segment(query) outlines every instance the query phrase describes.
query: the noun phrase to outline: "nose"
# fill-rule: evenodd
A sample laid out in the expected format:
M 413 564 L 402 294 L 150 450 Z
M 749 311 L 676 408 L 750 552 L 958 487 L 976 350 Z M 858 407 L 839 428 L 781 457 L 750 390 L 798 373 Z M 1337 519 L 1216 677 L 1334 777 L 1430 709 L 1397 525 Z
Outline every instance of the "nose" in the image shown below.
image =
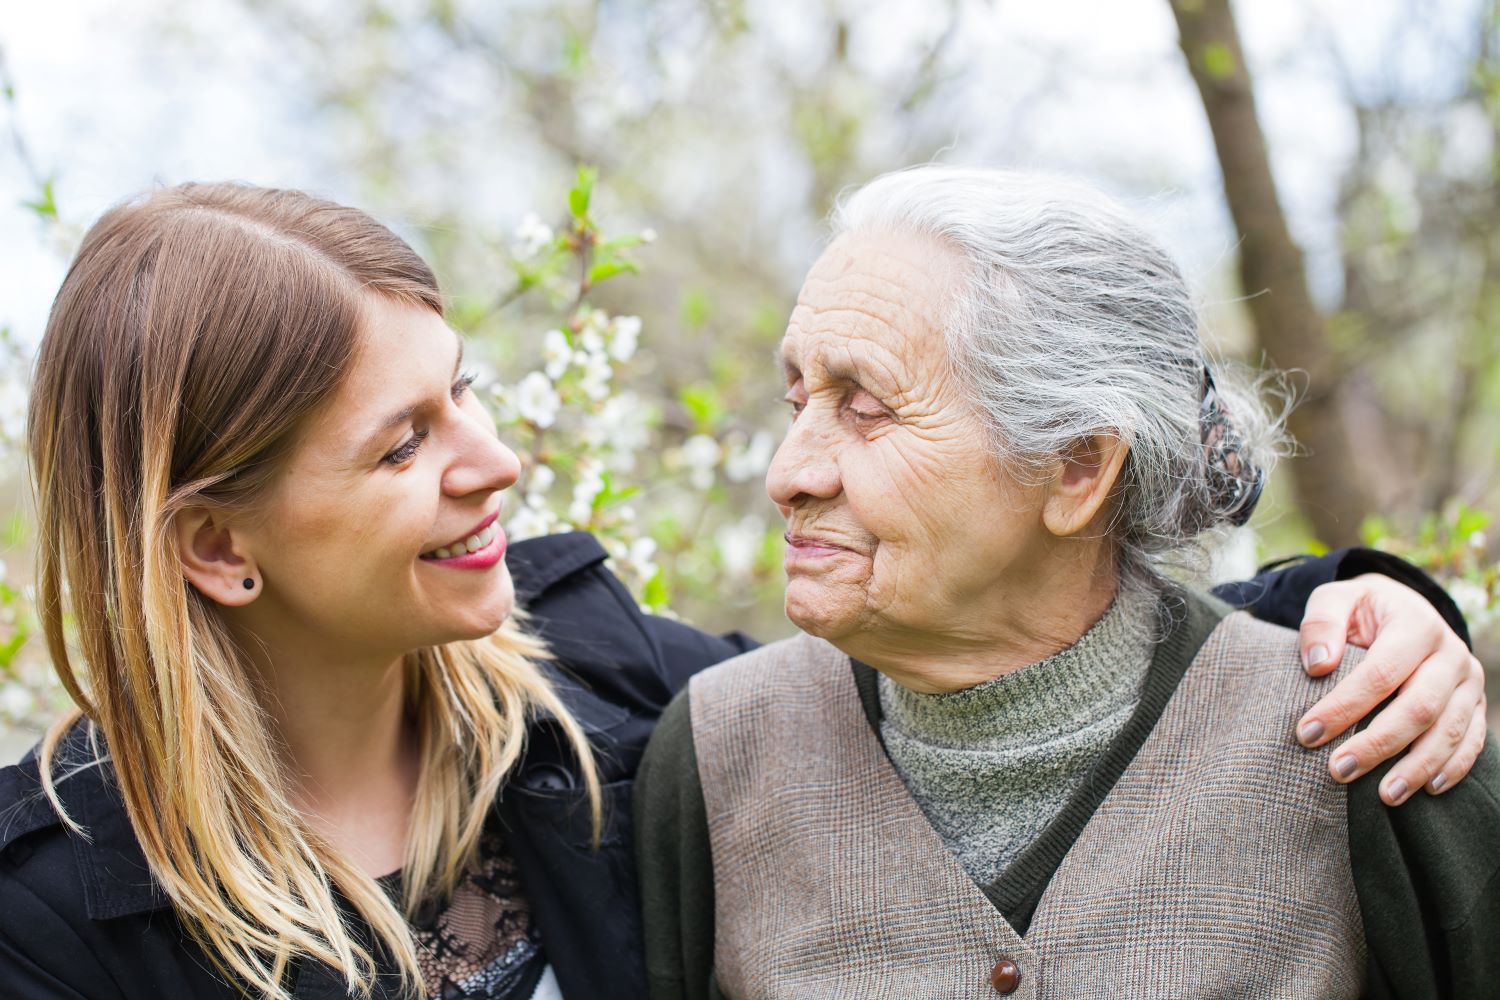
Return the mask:
M 443 477 L 443 492 L 452 497 L 467 496 L 476 492 L 497 492 L 512 486 L 520 476 L 520 463 L 515 453 L 500 441 L 487 414 L 462 407 L 456 417 L 457 438 L 455 450 Z
M 815 499 L 832 499 L 841 492 L 841 480 L 834 441 L 816 425 L 811 406 L 790 425 L 787 435 L 776 451 L 767 473 L 766 486 L 768 495 L 783 511 Z

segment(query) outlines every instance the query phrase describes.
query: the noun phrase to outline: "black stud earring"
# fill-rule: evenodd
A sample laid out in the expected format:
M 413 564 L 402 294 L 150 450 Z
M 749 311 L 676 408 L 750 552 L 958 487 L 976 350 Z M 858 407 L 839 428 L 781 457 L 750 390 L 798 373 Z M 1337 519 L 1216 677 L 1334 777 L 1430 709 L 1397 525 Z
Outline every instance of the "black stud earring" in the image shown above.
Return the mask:
M 245 589 L 250 590 L 254 588 L 255 584 L 253 578 L 245 578 L 243 581 L 243 585 Z

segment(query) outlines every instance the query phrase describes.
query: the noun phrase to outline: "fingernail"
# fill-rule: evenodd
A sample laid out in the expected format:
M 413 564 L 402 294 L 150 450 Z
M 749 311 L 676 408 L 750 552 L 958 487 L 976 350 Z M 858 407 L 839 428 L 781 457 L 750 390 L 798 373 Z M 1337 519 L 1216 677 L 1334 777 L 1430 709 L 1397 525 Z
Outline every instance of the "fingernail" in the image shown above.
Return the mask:
M 1335 759 L 1334 764 L 1335 770 L 1338 775 L 1343 778 L 1348 778 L 1352 776 L 1357 769 L 1358 765 L 1357 761 L 1352 755 L 1346 754 Z
M 1446 785 L 1447 781 L 1445 774 L 1440 773 L 1430 780 L 1430 787 L 1434 793 L 1439 792 Z
M 1312 647 L 1307 654 L 1306 665 L 1310 667 L 1320 665 L 1329 658 L 1329 650 L 1325 645 L 1319 644 Z
M 1316 720 L 1310 720 L 1302 725 L 1299 732 L 1300 741 L 1306 744 L 1311 745 L 1323 736 L 1324 730 L 1323 722 Z
M 1396 778 L 1387 786 L 1387 799 L 1393 805 L 1400 804 L 1406 797 L 1408 789 L 1408 784 L 1403 778 Z

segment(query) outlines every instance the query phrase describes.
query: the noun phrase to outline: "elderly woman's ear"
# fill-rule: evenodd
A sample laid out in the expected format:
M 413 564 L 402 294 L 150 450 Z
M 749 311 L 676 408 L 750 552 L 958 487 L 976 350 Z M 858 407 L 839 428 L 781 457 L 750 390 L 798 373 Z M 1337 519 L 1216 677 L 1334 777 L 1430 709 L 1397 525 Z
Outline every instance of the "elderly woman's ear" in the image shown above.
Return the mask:
M 1079 533 L 1089 526 L 1106 503 L 1118 481 L 1130 448 L 1126 441 L 1115 435 L 1096 435 L 1076 440 L 1058 461 L 1043 504 L 1043 521 L 1049 531 L 1059 537 L 1068 537 Z

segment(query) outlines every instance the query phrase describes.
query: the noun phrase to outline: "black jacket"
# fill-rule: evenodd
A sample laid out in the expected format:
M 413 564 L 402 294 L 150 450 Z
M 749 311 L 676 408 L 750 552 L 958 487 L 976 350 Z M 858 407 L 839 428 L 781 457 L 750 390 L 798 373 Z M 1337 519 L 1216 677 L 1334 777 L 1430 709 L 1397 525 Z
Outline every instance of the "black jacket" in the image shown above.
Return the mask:
M 631 781 L 654 724 L 674 694 L 694 672 L 755 645 L 741 634 L 713 637 L 675 622 L 642 614 L 624 588 L 604 567 L 605 552 L 591 536 L 577 533 L 517 543 L 508 558 L 519 600 L 558 658 L 548 668 L 567 705 L 599 749 L 608 825 L 599 852 L 591 850 L 588 812 L 576 769 L 548 719 L 534 723 L 526 755 L 500 798 L 499 812 L 551 964 L 567 1000 L 631 1000 L 645 995 L 640 923 L 631 838 Z M 239 997 L 189 939 L 153 882 L 105 767 L 87 767 L 58 784 L 65 807 L 91 833 L 89 840 L 68 832 L 42 795 L 34 756 L 0 771 L 0 998 L 161 999 Z M 1373 570 L 1394 576 L 1421 590 L 1465 637 L 1458 611 L 1435 584 L 1403 562 L 1366 550 L 1352 550 L 1281 568 L 1221 593 L 1270 621 L 1296 626 L 1310 590 L 1324 582 Z M 341 982 L 330 970 L 311 962 L 296 970 L 294 993 L 301 998 L 342 998 Z M 63 764 L 90 759 L 80 727 L 59 754 Z

